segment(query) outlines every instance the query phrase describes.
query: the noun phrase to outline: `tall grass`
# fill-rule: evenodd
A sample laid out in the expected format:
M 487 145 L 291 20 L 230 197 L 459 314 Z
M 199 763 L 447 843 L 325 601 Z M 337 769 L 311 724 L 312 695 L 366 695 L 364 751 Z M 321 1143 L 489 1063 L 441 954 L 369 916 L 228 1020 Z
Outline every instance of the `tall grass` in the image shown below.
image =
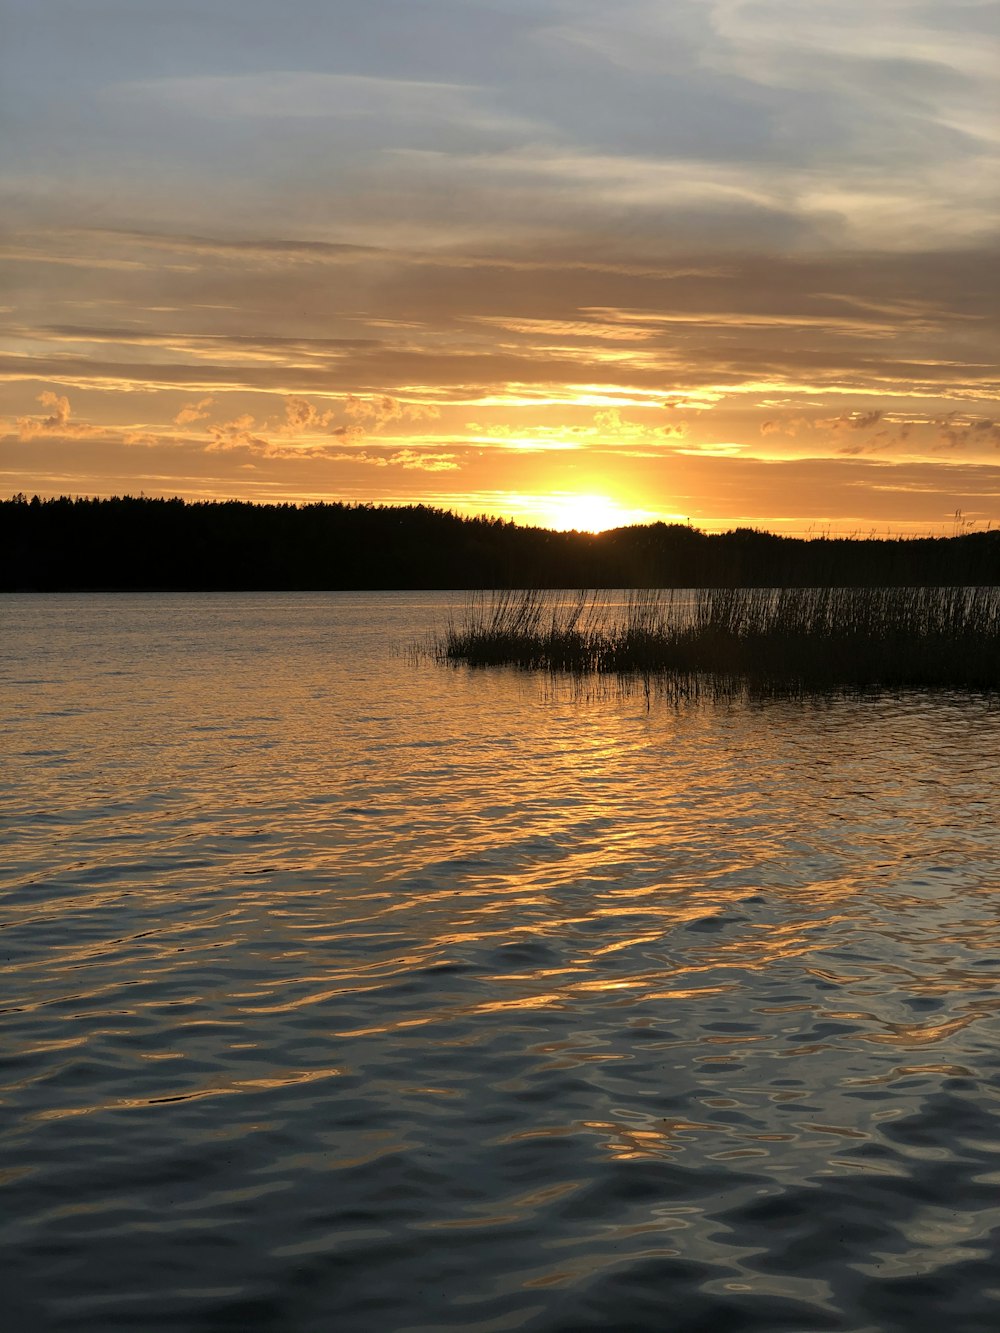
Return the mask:
M 473 598 L 460 620 L 452 619 L 434 649 L 440 660 L 479 666 L 509 665 L 554 672 L 658 675 L 691 681 L 707 678 L 765 690 L 934 687 L 985 690 L 1000 689 L 1000 587 L 829 588 L 646 590 L 632 592 L 618 606 L 595 594 L 553 595 L 535 591 L 507 592 Z

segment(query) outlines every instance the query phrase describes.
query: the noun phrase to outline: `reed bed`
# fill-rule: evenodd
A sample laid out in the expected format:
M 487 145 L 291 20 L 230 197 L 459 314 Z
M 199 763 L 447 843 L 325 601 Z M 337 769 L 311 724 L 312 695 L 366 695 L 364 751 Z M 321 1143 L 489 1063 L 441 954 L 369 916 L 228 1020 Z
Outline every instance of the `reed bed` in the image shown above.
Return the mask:
M 839 588 L 648 590 L 632 592 L 616 604 L 595 593 L 556 595 L 532 590 L 473 597 L 459 620 L 453 618 L 433 648 L 439 660 L 476 666 L 512 666 L 555 673 L 636 675 L 672 679 L 682 693 L 750 688 L 762 692 L 886 688 L 935 688 L 989 690 L 1000 689 L 1000 587 Z

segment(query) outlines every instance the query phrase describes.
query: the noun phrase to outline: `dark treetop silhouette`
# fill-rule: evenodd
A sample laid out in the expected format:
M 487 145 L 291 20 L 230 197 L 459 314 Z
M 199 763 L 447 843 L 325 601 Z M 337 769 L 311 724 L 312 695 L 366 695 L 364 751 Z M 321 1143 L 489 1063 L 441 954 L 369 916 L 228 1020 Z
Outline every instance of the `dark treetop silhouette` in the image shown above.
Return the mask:
M 684 525 L 657 523 L 594 534 L 521 527 L 501 519 L 467 518 L 423 505 L 405 507 L 333 503 L 262 505 L 233 501 L 188 503 L 176 498 L 40 499 L 19 495 L 0 503 L 0 588 L 4 590 L 268 590 L 464 588 L 977 585 L 1000 583 L 1000 532 L 969 533 L 951 538 L 879 539 L 789 538 L 745 528 L 714 536 Z

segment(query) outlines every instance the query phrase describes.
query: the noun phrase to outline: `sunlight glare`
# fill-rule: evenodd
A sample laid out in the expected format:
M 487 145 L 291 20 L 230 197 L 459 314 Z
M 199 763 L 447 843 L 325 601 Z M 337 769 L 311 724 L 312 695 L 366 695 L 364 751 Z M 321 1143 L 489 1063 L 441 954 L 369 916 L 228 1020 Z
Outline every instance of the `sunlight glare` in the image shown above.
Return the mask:
M 595 533 L 610 529 L 648 520 L 645 511 L 627 509 L 608 497 L 596 494 L 565 494 L 552 497 L 543 514 L 547 524 L 558 531 L 574 530 Z

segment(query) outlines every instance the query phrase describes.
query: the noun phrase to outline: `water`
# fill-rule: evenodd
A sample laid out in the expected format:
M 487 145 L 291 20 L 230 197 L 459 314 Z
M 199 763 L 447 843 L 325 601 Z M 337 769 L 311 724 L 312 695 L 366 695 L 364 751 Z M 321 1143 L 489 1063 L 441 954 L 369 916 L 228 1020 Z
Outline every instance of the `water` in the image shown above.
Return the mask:
M 455 671 L 393 651 L 442 622 L 457 598 L 440 594 L 4 597 L 1 602 L 3 933 L 0 1208 L 6 1329 L 427 1333 L 438 1330 L 903 1331 L 996 1329 L 1000 1294 L 1000 914 L 1000 712 L 961 697 L 689 705 L 554 688 L 516 673 Z

